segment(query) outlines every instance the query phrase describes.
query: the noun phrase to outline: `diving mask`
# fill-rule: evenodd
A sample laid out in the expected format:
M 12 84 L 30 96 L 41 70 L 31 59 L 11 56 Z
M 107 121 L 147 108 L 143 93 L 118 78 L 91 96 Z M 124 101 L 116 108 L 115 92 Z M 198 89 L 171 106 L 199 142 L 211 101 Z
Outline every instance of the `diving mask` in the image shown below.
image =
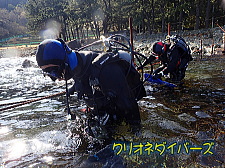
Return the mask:
M 64 78 L 63 68 L 60 67 L 62 66 L 55 65 L 54 66 L 50 66 L 46 67 L 45 68 L 41 67 L 44 73 L 44 75 L 46 75 L 50 77 L 53 81 L 56 81 L 57 79 L 59 80 L 63 80 Z

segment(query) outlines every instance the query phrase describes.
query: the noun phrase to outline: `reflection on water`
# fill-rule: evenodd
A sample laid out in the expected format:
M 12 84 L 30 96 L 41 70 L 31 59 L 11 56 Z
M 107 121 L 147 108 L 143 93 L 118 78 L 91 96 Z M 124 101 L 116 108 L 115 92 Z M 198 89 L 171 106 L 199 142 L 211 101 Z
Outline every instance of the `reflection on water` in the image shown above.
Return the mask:
M 9 132 L 9 128 L 7 127 L 1 127 L 0 130 L 0 136 L 8 133 Z
M 128 142 L 127 147 L 131 148 L 130 142 L 136 143 L 143 143 L 150 142 L 154 145 L 159 144 L 164 144 L 166 148 L 170 145 L 175 143 L 184 145 L 176 148 L 176 153 L 180 147 L 180 152 L 172 155 L 168 149 L 165 149 L 165 153 L 160 156 L 159 151 L 162 152 L 162 148 L 152 148 L 154 152 L 149 155 L 145 155 L 139 151 L 135 155 L 130 155 L 124 151 L 121 154 L 128 167 L 198 167 L 211 166 L 223 167 L 225 159 L 225 80 L 225 58 L 200 61 L 194 61 L 190 64 L 184 84 L 182 87 L 171 89 L 158 86 L 145 85 L 149 95 L 139 102 L 142 120 L 141 131 L 135 134 L 125 125 L 117 126 L 114 138 L 120 142 Z M 78 101 L 77 102 L 76 95 L 71 97 L 71 102 L 72 110 L 77 112 L 77 121 L 67 121 L 65 109 L 65 96 L 61 96 L 42 100 L 0 112 L 0 164 L 9 167 L 80 167 L 84 163 L 88 156 L 97 150 L 102 144 L 102 140 L 97 140 L 85 134 L 85 129 L 84 120 L 86 116 L 81 112 L 84 107 L 83 103 Z M 64 91 L 64 82 L 53 82 L 48 78 L 43 76 L 39 68 L 34 67 L 26 68 L 21 67 L 24 58 L 0 58 L 0 104 L 15 102 L 41 97 Z M 200 151 L 185 151 L 184 143 L 199 147 L 205 143 L 213 144 L 213 155 L 209 152 L 206 156 Z M 89 164 L 88 167 L 93 167 L 102 164 Z M 28 59 L 35 61 L 34 57 Z
M 26 145 L 24 141 L 19 139 L 15 140 L 14 139 L 12 143 L 11 141 L 11 143 L 7 145 L 7 154 L 6 156 L 7 160 L 13 160 L 19 158 L 25 154 L 26 153 L 27 153 Z

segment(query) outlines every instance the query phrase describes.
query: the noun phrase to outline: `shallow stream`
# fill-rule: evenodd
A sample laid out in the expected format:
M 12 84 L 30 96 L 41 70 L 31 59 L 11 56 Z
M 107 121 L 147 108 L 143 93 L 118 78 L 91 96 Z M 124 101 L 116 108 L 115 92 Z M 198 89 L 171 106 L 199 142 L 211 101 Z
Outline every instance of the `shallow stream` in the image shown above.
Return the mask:
M 148 96 L 139 101 L 142 121 L 140 131 L 137 133 L 130 132 L 128 126 L 124 125 L 118 126 L 117 131 L 117 135 L 112 143 L 118 145 L 116 149 L 122 144 L 121 151 L 115 150 L 115 153 L 122 157 L 124 163 L 129 167 L 138 167 L 142 168 L 153 167 L 225 167 L 225 58 L 220 57 L 203 60 L 195 60 L 190 63 L 183 86 L 173 89 L 149 84 L 145 86 L 148 94 Z M 83 103 L 78 101 L 75 95 L 70 98 L 72 109 L 78 112 L 78 118 L 75 122 L 67 119 L 65 96 L 60 96 L 42 100 L 7 110 L 0 111 L 0 167 L 4 167 L 9 168 L 14 167 L 18 168 L 31 167 L 47 168 L 66 167 L 102 167 L 103 163 L 96 163 L 83 164 L 91 154 L 97 151 L 99 146 L 104 146 L 101 141 L 91 137 L 84 133 L 84 124 L 82 120 L 86 116 L 79 110 L 85 107 Z M 0 58 L 0 104 L 4 104 L 14 102 L 32 99 L 57 93 L 65 90 L 65 82 L 52 82 L 49 77 L 44 77 L 39 68 L 35 67 L 22 68 L 22 64 L 25 59 L 35 61 L 34 57 L 23 58 L 19 57 L 12 57 L 8 58 Z M 0 106 L 1 109 L 6 106 Z

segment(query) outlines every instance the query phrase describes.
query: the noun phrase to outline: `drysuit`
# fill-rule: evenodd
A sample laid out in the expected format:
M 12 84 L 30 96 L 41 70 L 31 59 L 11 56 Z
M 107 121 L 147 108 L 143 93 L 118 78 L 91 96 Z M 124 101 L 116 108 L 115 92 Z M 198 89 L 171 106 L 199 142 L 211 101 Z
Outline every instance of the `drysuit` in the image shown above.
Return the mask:
M 167 50 L 160 56 L 159 57 L 160 62 L 161 60 L 162 65 L 153 72 L 155 75 L 156 77 L 157 75 L 157 74 L 163 70 L 163 75 L 166 75 L 170 73 L 170 79 L 175 82 L 176 81 L 181 81 L 185 76 L 185 72 L 187 68 L 188 64 L 192 59 L 192 58 L 189 52 L 178 44 L 175 44 L 172 46 Z
M 70 89 L 70 93 L 77 92 L 79 99 L 84 99 L 89 107 L 94 108 L 94 111 L 98 114 L 103 114 L 106 112 L 112 116 L 116 117 L 116 120 L 125 119 L 131 124 L 140 124 L 140 117 L 139 108 L 137 102 L 139 100 L 146 95 L 145 90 L 143 84 L 140 80 L 140 76 L 132 64 L 123 58 L 120 57 L 120 52 L 116 53 L 106 52 L 99 52 L 85 51 L 83 52 L 76 52 L 77 58 L 79 63 L 77 67 L 69 73 L 73 74 L 73 78 L 75 82 L 74 86 Z M 127 52 L 128 58 L 130 56 Z
M 114 53 L 112 52 L 104 52 L 82 51 L 77 52 L 70 49 L 62 39 L 46 39 L 39 45 L 36 57 L 37 62 L 41 69 L 54 81 L 57 79 L 66 81 L 73 78 L 75 82 L 73 87 L 69 91 L 70 95 L 76 90 L 79 99 L 84 99 L 91 113 L 97 116 L 105 116 L 106 113 L 115 120 L 125 119 L 131 124 L 140 124 L 140 116 L 137 101 L 141 99 L 145 94 L 145 90 L 139 74 L 136 70 L 132 63 L 130 54 L 125 52 L 119 51 Z

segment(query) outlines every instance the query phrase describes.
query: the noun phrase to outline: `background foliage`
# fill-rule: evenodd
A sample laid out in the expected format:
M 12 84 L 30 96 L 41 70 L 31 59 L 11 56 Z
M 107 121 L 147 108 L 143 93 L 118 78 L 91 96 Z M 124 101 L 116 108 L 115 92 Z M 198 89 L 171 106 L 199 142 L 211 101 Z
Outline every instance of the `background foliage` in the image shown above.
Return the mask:
M 41 32 L 49 35 L 62 37 L 66 40 L 77 38 L 83 38 L 88 36 L 91 34 L 98 38 L 101 34 L 105 34 L 114 31 L 120 31 L 129 29 L 129 17 L 133 17 L 134 30 L 139 33 L 150 32 L 148 33 L 167 32 L 167 24 L 170 23 L 172 30 L 182 30 L 205 29 L 217 26 L 217 24 L 223 26 L 225 19 L 225 14 L 223 9 L 222 0 L 0 0 L 0 39 L 15 35 L 26 33 L 30 33 L 37 34 Z

